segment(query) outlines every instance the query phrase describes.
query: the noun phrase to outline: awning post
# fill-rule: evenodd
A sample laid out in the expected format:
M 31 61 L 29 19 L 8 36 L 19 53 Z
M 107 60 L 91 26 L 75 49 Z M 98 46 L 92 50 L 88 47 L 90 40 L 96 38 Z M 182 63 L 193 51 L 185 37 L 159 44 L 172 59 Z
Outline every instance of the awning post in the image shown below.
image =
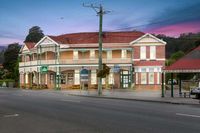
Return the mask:
M 161 84 L 162 90 L 162 96 L 160 97 L 164 97 L 164 73 L 162 71 L 162 86 Z
M 173 73 L 171 73 L 171 97 L 174 97 L 173 90 L 174 90 L 173 86 L 174 88 L 173 83 Z
M 182 74 L 180 72 L 179 77 L 179 96 L 183 95 L 182 94 L 182 85 L 181 81 L 182 79 L 181 78 Z

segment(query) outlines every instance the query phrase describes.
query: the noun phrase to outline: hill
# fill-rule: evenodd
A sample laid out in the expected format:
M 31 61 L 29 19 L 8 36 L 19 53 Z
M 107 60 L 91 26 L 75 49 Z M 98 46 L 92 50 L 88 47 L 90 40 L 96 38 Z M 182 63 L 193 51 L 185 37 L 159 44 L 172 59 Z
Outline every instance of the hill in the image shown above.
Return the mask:
M 166 49 L 166 58 L 168 58 L 174 53 L 178 51 L 184 51 L 182 52 L 186 53 L 190 51 L 194 48 L 198 46 L 199 44 L 200 46 L 200 32 L 198 33 L 187 33 L 181 34 L 178 38 L 170 37 L 163 35 L 155 35 L 159 38 L 167 42 Z

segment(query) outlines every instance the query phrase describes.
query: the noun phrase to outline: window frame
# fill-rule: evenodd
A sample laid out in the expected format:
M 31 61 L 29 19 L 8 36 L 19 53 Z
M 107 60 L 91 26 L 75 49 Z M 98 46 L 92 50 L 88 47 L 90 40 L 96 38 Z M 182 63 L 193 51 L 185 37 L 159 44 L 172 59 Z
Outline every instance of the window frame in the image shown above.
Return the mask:
M 146 60 L 146 46 L 141 46 L 140 49 L 140 59 L 142 60 Z

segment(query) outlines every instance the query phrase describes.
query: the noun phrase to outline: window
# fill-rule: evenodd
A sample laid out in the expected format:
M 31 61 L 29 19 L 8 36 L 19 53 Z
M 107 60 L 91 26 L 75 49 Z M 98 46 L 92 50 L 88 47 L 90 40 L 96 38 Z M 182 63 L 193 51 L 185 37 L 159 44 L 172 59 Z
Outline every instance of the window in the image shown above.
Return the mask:
M 156 47 L 154 46 L 150 46 L 150 59 L 156 59 Z
M 66 75 L 62 74 L 60 75 L 61 83 L 62 84 L 66 84 Z
M 80 71 L 79 70 L 75 70 L 75 85 L 81 84 L 80 83 Z
M 73 59 L 78 59 L 78 52 L 79 51 L 75 50 L 73 52 Z
M 146 84 L 147 82 L 147 74 L 145 73 L 141 73 L 141 84 Z
M 140 49 L 140 59 L 146 59 L 146 47 L 145 46 L 141 46 Z
M 90 59 L 94 59 L 95 57 L 95 50 L 90 50 Z
M 141 68 L 141 72 L 146 72 L 146 68 Z
M 160 84 L 160 73 L 158 71 L 157 76 L 157 84 Z
M 96 80 L 97 76 L 96 74 L 96 70 L 91 70 L 91 84 L 96 84 Z
M 50 74 L 50 84 L 53 84 L 54 82 L 54 74 Z
M 108 51 L 107 52 L 107 59 L 112 59 L 112 51 L 110 50 Z
M 73 84 L 74 74 L 72 73 L 67 73 L 67 84 Z
M 154 74 L 155 73 L 151 72 L 149 74 L 149 84 L 154 84 Z
M 135 73 L 135 81 L 137 85 L 138 83 L 138 73 Z
M 149 72 L 154 72 L 154 68 L 149 68 Z
M 127 50 L 122 49 L 121 53 L 122 51 L 121 55 L 122 60 L 123 59 L 127 58 Z

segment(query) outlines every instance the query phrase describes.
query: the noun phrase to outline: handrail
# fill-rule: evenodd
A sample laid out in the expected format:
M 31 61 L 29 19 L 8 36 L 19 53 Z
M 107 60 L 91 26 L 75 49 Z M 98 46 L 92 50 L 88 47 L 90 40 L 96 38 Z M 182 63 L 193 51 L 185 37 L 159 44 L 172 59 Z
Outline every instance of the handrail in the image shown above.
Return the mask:
M 59 59 L 59 64 L 98 64 L 98 59 L 96 58 L 92 58 L 94 59 Z M 19 62 L 19 65 L 20 67 L 25 66 L 42 65 L 44 64 L 45 65 L 49 65 L 56 64 L 56 60 L 54 59 L 52 60 L 41 60 L 41 62 L 36 60 L 34 61 L 23 62 Z M 131 58 L 121 59 L 123 58 L 117 58 L 107 59 L 103 58 L 102 62 L 107 64 L 108 63 L 112 64 L 113 63 L 131 63 Z

